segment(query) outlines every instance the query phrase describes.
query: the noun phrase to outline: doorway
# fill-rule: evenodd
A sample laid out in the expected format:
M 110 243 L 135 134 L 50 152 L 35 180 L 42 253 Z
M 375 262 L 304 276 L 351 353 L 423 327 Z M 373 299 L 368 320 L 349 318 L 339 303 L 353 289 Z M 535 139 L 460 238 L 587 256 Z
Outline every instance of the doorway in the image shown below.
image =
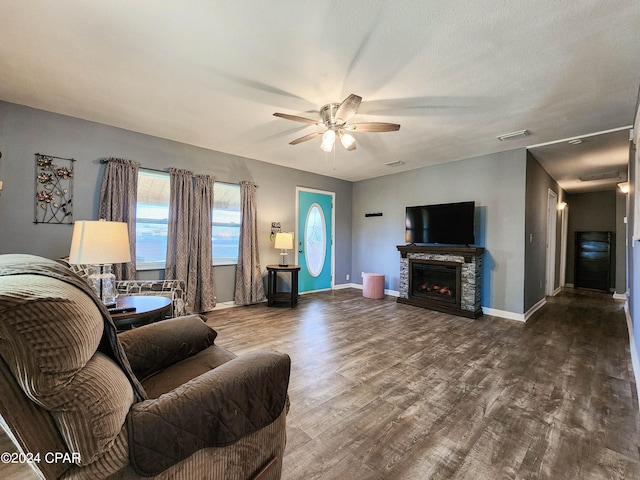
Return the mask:
M 298 288 L 300 293 L 316 291 L 328 290 L 333 288 L 334 256 L 334 207 L 335 193 L 300 187 L 296 187 L 296 229 L 298 242 L 296 256 L 296 262 L 300 267 Z
M 569 208 L 565 201 L 560 204 L 561 228 L 561 238 L 560 236 L 561 243 L 560 258 L 559 285 L 561 288 L 566 286 L 566 262 L 567 252 L 568 230 L 568 222 Z

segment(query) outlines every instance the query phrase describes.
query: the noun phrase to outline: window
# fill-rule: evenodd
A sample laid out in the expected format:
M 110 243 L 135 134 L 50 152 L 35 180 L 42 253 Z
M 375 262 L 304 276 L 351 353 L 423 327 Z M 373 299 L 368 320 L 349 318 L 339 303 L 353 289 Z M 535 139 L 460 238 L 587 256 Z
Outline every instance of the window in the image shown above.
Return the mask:
M 214 186 L 214 205 L 212 219 L 213 224 L 212 231 L 213 265 L 237 264 L 240 226 L 241 217 L 240 210 L 240 186 L 236 184 L 219 183 L 215 181 Z
M 326 224 L 324 214 L 319 204 L 315 203 L 309 208 L 305 224 L 304 247 L 306 264 L 310 275 L 317 278 L 322 272 L 323 267 L 326 255 Z
M 169 173 L 164 173 L 139 170 L 136 216 L 136 264 L 138 270 L 164 269 L 165 264 L 167 241 L 169 206 Z
M 136 216 L 136 261 L 138 270 L 164 269 L 165 265 L 167 242 L 169 207 L 170 178 L 168 173 L 140 169 L 138 177 L 138 194 Z M 214 182 L 214 206 L 212 218 L 212 253 L 214 265 L 237 264 L 240 221 L 240 185 Z

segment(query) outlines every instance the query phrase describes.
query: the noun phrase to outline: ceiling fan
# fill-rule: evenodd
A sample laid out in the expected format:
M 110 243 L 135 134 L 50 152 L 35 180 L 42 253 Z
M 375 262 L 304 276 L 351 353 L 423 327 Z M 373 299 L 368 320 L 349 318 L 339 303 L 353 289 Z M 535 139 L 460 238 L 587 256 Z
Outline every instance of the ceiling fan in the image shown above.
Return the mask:
M 347 123 L 357 111 L 362 99 L 359 95 L 351 94 L 342 103 L 330 103 L 323 106 L 319 112 L 321 120 L 314 120 L 309 118 L 281 113 L 273 113 L 274 116 L 294 121 L 327 127 L 324 131 L 315 132 L 293 140 L 289 144 L 294 145 L 322 136 L 321 149 L 327 152 L 332 151 L 337 137 L 346 150 L 351 151 L 356 149 L 355 139 L 349 132 L 381 132 L 396 131 L 400 128 L 399 124 L 381 122 Z

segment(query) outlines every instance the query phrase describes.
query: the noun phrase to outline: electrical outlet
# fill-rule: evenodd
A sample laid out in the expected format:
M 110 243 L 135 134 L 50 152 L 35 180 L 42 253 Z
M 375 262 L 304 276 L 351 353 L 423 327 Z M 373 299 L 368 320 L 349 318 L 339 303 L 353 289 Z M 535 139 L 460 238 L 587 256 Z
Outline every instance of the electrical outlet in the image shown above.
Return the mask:
M 350 276 L 348 273 L 346 276 L 346 280 L 349 281 L 350 280 Z

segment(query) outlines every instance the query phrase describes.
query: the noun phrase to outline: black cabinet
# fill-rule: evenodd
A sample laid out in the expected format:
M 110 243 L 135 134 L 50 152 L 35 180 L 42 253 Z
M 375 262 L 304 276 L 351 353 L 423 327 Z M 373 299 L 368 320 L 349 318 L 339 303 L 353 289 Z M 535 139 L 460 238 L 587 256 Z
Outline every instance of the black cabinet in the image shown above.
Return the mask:
M 574 286 L 577 288 L 585 288 L 609 291 L 611 279 L 612 253 L 612 232 L 587 231 L 589 232 L 575 232 L 575 267 Z

